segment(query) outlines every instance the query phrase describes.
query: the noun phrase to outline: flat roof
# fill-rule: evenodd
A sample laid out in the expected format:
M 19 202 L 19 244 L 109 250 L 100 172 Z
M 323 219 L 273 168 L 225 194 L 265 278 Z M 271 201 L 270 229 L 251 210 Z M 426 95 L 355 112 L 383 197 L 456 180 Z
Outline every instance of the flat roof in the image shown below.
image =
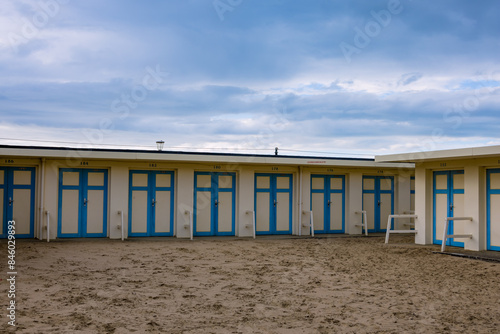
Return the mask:
M 429 151 L 397 154 L 383 155 L 375 156 L 375 162 L 414 162 L 457 159 L 478 158 L 491 157 L 500 156 L 500 146 L 485 146 L 483 147 L 467 148 L 444 150 Z
M 150 150 L 116 149 L 85 148 L 63 147 L 23 146 L 0 145 L 0 156 L 12 157 L 35 158 L 60 158 L 83 159 L 116 160 L 157 161 L 188 162 L 229 163 L 260 164 L 298 165 L 307 166 L 335 166 L 360 167 L 414 168 L 414 164 L 396 163 L 380 163 L 375 161 L 375 159 L 361 158 L 305 156 L 275 155 L 242 154 L 228 153 L 189 152 L 181 151 L 156 151 Z

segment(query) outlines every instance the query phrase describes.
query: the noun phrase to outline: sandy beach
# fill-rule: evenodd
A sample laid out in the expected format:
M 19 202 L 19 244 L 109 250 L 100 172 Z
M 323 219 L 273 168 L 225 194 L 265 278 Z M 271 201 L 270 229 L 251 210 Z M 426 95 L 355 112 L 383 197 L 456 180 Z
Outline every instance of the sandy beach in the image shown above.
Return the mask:
M 31 240 L 18 240 L 16 258 L 18 275 L 16 284 L 17 324 L 16 332 L 27 333 L 246 333 L 500 333 L 500 264 L 433 254 L 434 246 L 417 246 L 412 244 L 412 236 L 393 236 L 390 245 L 384 245 L 382 237 L 355 237 L 291 239 L 199 239 L 195 240 L 151 239 L 120 241 L 106 239 L 96 240 L 68 240 L 49 243 Z M 0 253 L 6 255 L 2 265 L 2 292 L 6 297 L 7 283 L 5 279 L 7 257 L 6 242 L 1 241 Z M 10 331 L 5 315 L 0 331 Z

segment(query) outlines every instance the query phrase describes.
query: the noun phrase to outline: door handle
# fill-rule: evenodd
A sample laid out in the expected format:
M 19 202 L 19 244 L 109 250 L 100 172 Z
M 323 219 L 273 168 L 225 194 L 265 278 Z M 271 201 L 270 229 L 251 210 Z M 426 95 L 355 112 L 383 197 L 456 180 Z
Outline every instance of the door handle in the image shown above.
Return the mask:
M 220 202 L 216 199 L 214 202 L 215 206 L 217 207 Z
M 330 206 L 332 202 L 333 201 L 329 200 L 328 200 L 327 204 L 329 208 Z
M 11 196 L 10 198 L 9 196 L 9 206 L 11 206 L 14 201 Z
M 454 205 L 452 204 L 450 204 L 450 211 L 453 211 Z
M 378 206 L 380 207 L 382 202 L 379 200 L 378 201 Z
M 156 202 L 155 199 L 152 199 L 152 206 L 154 207 Z
M 88 202 L 88 201 L 85 197 L 83 201 L 84 206 L 86 206 Z
M 274 206 L 275 208 L 278 203 L 278 200 L 277 202 L 275 198 L 274 201 Z

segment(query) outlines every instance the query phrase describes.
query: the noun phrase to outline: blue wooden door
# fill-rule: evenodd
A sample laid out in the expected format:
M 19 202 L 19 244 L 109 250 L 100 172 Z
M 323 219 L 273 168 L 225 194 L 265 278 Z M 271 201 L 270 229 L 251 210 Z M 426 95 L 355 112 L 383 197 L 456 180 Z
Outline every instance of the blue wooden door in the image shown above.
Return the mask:
M 464 173 L 461 169 L 456 171 L 435 171 L 433 177 L 433 244 L 441 244 L 445 221 L 446 217 L 456 217 L 463 216 L 464 198 Z M 447 233 L 450 234 L 464 234 L 464 222 L 462 221 L 456 223 L 450 220 Z M 447 245 L 452 246 L 463 247 L 464 243 L 451 238 L 447 240 Z
M 193 235 L 198 236 L 235 236 L 235 200 L 236 174 L 228 172 L 195 172 L 194 197 L 194 215 L 193 219 L 194 231 Z
M 313 214 L 315 233 L 345 233 L 345 177 L 336 175 L 311 175 L 311 207 Z
M 292 178 L 292 174 L 265 174 L 255 174 L 255 193 L 254 198 L 256 217 L 256 234 L 262 235 L 283 234 L 292 234 Z
M 385 232 L 389 215 L 394 214 L 394 178 L 391 176 L 363 176 L 363 210 L 365 210 L 367 214 L 368 232 Z
M 487 171 L 487 250 L 500 251 L 500 169 L 492 169 Z
M 59 174 L 58 225 L 58 237 L 63 238 L 88 237 L 107 237 L 107 219 L 108 187 L 108 171 L 101 169 L 83 169 L 61 168 Z
M 174 173 L 170 171 L 130 171 L 129 180 L 130 189 L 129 192 L 129 236 L 133 237 L 146 236 L 173 236 L 174 208 Z
M 0 238 L 5 238 L 8 236 L 7 232 L 8 222 L 14 220 L 15 224 L 16 238 L 34 238 L 34 224 L 35 192 L 35 168 L 27 167 L 0 167 Z

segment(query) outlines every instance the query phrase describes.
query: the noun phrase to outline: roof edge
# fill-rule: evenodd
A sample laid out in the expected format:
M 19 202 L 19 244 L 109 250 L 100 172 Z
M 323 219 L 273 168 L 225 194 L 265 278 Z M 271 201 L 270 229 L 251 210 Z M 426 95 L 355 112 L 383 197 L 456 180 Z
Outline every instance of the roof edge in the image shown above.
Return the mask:
M 500 145 L 493 146 L 489 146 L 466 148 L 453 149 L 445 150 L 425 151 L 406 153 L 383 155 L 379 155 L 375 156 L 375 161 L 378 162 L 417 162 L 428 161 L 443 160 L 456 159 L 477 158 L 495 156 L 500 156 Z

